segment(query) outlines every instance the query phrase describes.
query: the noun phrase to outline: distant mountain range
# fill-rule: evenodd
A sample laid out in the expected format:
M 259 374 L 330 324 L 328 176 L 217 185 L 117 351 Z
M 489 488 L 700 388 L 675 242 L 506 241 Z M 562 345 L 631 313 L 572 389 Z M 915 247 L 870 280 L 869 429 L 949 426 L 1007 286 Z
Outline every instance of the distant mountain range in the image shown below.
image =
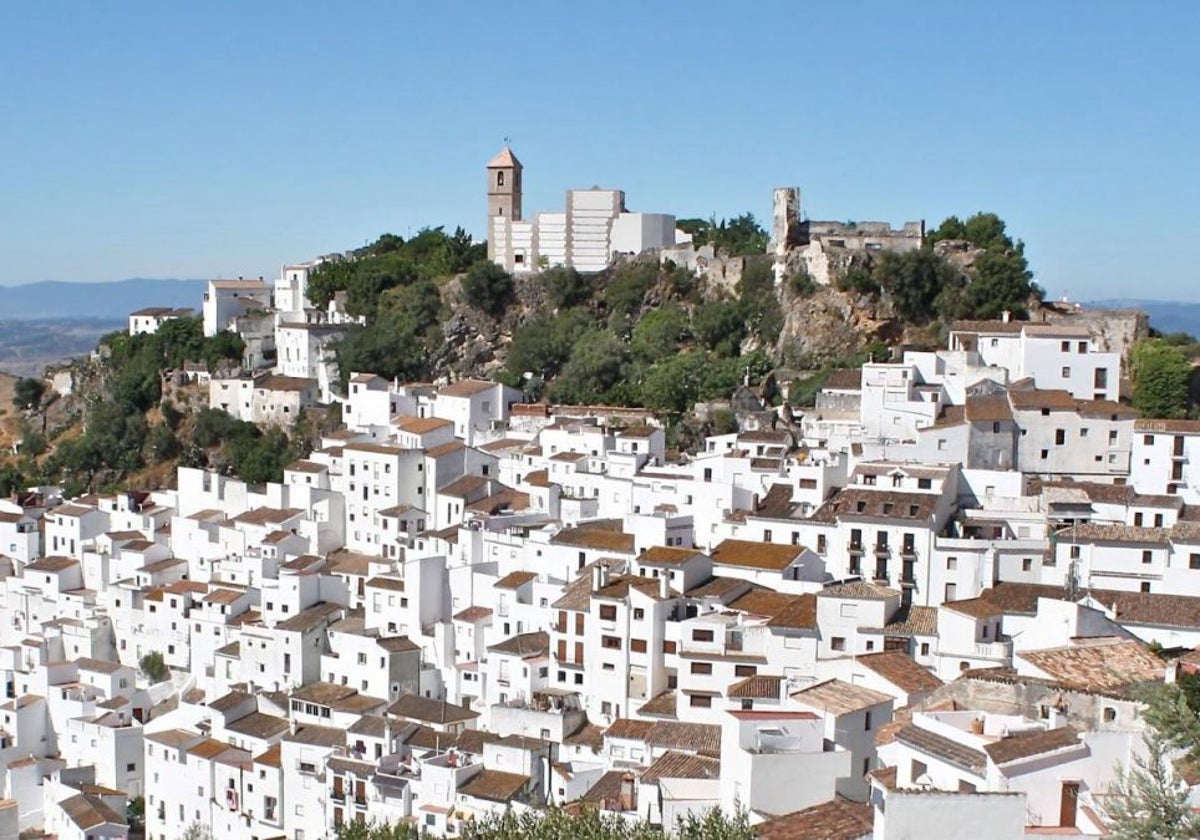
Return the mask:
M 1184 332 L 1200 338 L 1200 303 L 1192 302 L 1133 299 L 1109 299 L 1086 302 L 1085 306 L 1095 308 L 1137 309 L 1148 313 L 1153 328 L 1163 333 Z
M 129 312 L 146 307 L 157 306 L 194 309 L 199 314 L 206 282 L 201 280 L 129 279 L 114 282 L 78 283 L 47 281 L 15 286 L 0 286 L 0 317 L 6 320 L 27 320 L 32 319 L 124 321 Z

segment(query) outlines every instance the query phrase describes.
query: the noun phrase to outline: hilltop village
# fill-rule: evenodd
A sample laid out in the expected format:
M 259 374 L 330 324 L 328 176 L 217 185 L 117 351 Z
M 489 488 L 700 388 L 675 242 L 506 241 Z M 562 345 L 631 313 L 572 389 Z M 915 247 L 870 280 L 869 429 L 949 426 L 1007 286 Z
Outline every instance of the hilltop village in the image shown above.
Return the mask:
M 1052 319 L 955 322 L 942 349 L 911 351 L 829 375 L 811 408 L 794 410 L 747 384 L 727 400 L 737 429 L 705 437 L 691 452 L 669 447 L 665 425 L 648 409 L 527 402 L 521 390 L 481 378 L 422 384 L 351 370 L 343 394 L 331 345 L 356 319 L 339 298 L 315 308 L 306 291 L 320 260 L 284 266 L 278 280 L 211 280 L 201 305 L 205 336 L 235 331 L 246 347 L 237 373 L 185 368 L 179 375 L 207 389 L 209 407 L 257 424 L 287 426 L 310 407 L 338 405 L 342 426 L 267 485 L 181 465 L 173 489 L 69 497 L 45 485 L 0 502 L 0 791 L 0 837 L 127 838 L 135 827 L 154 840 L 183 837 L 197 825 L 230 840 L 333 837 L 345 823 L 409 823 L 434 836 L 457 837 L 471 821 L 507 811 L 587 807 L 670 830 L 686 814 L 744 811 L 763 839 L 1107 837 L 1119 774 L 1144 753 L 1141 689 L 1195 673 L 1200 654 L 1200 421 L 1142 419 L 1122 398 L 1132 340 L 1077 312 Z M 514 274 L 566 263 L 592 271 L 622 254 L 653 253 L 703 272 L 722 262 L 663 214 L 628 213 L 620 190 L 571 190 L 564 211 L 523 219 L 520 164 L 508 149 L 489 164 L 489 259 Z M 801 220 L 797 190 L 777 190 L 772 230 L 776 268 L 802 263 L 819 284 L 840 252 L 918 249 L 925 227 Z M 153 333 L 187 311 L 146 308 L 130 315 L 129 334 Z

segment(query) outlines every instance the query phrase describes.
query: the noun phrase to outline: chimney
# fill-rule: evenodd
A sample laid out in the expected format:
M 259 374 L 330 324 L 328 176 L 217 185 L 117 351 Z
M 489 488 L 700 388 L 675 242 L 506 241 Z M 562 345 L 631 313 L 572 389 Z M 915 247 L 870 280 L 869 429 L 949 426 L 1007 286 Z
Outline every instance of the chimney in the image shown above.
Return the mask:
M 608 568 L 601 562 L 597 562 L 592 569 L 592 589 L 595 591 L 607 585 L 608 581 Z
M 1004 310 L 1002 313 L 1002 319 L 1003 323 L 1009 323 L 1011 319 L 1011 310 Z
M 620 791 L 620 809 L 623 811 L 632 811 L 637 809 L 635 777 L 629 773 L 622 775 Z
M 665 571 L 659 576 L 659 595 L 661 599 L 665 600 L 670 597 L 669 573 Z

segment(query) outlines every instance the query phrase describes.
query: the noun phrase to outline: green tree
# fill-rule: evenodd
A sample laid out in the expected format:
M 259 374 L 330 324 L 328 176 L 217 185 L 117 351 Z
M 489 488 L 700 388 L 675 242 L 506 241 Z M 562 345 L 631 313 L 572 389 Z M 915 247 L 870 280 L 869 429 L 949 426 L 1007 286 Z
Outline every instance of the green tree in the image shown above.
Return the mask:
M 1008 234 L 1005 222 L 994 213 L 980 212 L 964 221 L 955 216 L 949 217 L 926 237 L 929 244 L 945 240 L 963 240 L 984 251 L 976 256 L 968 273 L 960 282 L 945 285 L 935 304 L 939 315 L 945 319 L 964 318 L 993 319 L 1007 311 L 1017 318 L 1025 317 L 1031 298 L 1040 299 L 1044 292 L 1035 284 L 1025 256 L 1023 243 Z
M 1131 356 L 1130 374 L 1133 387 L 1133 405 L 1144 417 L 1162 419 L 1184 417 L 1187 411 L 1189 398 L 1189 383 L 1192 367 L 1182 351 L 1159 338 L 1148 338 L 1140 341 L 1134 346 Z
M 489 260 L 483 260 L 472 266 L 467 272 L 463 280 L 463 288 L 468 304 L 486 313 L 499 317 L 512 298 L 514 289 L 513 278 L 499 266 Z
M 957 282 L 958 276 L 955 269 L 928 247 L 902 253 L 884 252 L 872 272 L 872 278 L 882 290 L 889 294 L 898 315 L 908 321 L 923 323 L 935 316 L 935 303 L 944 288 Z
M 605 402 L 611 399 L 610 393 L 625 377 L 629 353 L 627 345 L 611 333 L 592 330 L 582 334 L 574 346 L 570 356 L 555 384 L 551 394 L 556 401 L 571 404 L 587 404 Z
M 689 840 L 753 840 L 755 834 L 744 811 L 730 817 L 717 809 L 681 819 L 670 833 L 644 822 L 631 822 L 616 814 L 585 806 L 574 813 L 555 807 L 542 810 L 506 811 L 466 822 L 461 826 L 460 836 L 465 840 L 563 840 L 576 837 L 591 840 L 667 840 L 671 836 Z M 420 831 L 411 824 L 396 825 L 347 823 L 337 828 L 337 840 L 416 840 Z
M 739 355 L 741 343 L 746 336 L 746 323 L 741 305 L 735 301 L 716 301 L 699 305 L 693 312 L 692 325 L 693 332 L 702 345 L 722 356 L 730 357 Z
M 1113 820 L 1111 831 L 1115 840 L 1192 840 L 1200 835 L 1200 818 L 1191 808 L 1188 786 L 1177 776 L 1172 765 L 1167 741 L 1151 727 L 1145 734 L 1146 754 L 1135 757 L 1130 767 L 1119 772 L 1108 809 Z
M 723 251 L 732 256 L 739 256 L 764 253 L 768 247 L 770 238 L 767 232 L 757 221 L 753 214 L 747 212 L 728 220 L 722 219 L 718 222 L 715 215 L 706 220 L 702 219 L 682 219 L 677 222 L 677 228 L 693 235 L 693 243 L 698 246 L 711 245 L 718 251 Z
M 40 408 L 42 400 L 46 390 L 46 385 L 41 379 L 28 377 L 24 377 L 15 382 L 12 402 L 17 408 L 28 411 L 36 411 Z
M 554 377 L 570 357 L 576 343 L 594 320 L 586 311 L 579 309 L 568 309 L 557 314 L 537 313 L 516 330 L 507 356 L 506 365 L 512 381 L 520 380 L 526 372 L 543 379 Z
M 742 315 L 748 332 L 757 336 L 762 342 L 775 344 L 783 326 L 783 314 L 775 288 L 774 273 L 770 258 L 761 257 L 746 260 L 737 288 Z
M 659 308 L 647 312 L 633 329 L 630 341 L 630 349 L 635 360 L 645 363 L 652 363 L 674 354 L 682 341 L 686 340 L 689 334 L 689 320 L 687 314 L 677 305 L 669 303 Z
M 562 309 L 578 306 L 588 301 L 592 295 L 592 285 L 591 280 L 570 267 L 558 266 L 542 273 L 541 281 L 545 289 L 547 299 L 553 309 Z
M 611 268 L 604 290 L 604 301 L 609 313 L 628 316 L 632 316 L 643 306 L 647 294 L 658 278 L 659 267 L 656 261 L 642 258 L 623 262 Z
M 180 452 L 182 448 L 179 440 L 166 424 L 158 424 L 152 427 L 146 441 L 146 457 L 153 462 L 162 462 L 174 457 Z
M 146 677 L 155 683 L 164 682 L 169 676 L 169 670 L 165 663 L 162 653 L 158 651 L 152 651 L 143 656 L 139 663 L 141 670 Z

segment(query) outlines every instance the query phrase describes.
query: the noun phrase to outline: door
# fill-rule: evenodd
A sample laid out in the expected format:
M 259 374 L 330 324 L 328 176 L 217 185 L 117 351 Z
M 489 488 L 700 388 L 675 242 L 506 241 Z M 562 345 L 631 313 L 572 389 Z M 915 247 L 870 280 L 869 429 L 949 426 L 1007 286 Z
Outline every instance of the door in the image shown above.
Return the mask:
M 1060 827 L 1076 827 L 1076 812 L 1080 786 L 1079 782 L 1062 782 L 1060 813 Z

